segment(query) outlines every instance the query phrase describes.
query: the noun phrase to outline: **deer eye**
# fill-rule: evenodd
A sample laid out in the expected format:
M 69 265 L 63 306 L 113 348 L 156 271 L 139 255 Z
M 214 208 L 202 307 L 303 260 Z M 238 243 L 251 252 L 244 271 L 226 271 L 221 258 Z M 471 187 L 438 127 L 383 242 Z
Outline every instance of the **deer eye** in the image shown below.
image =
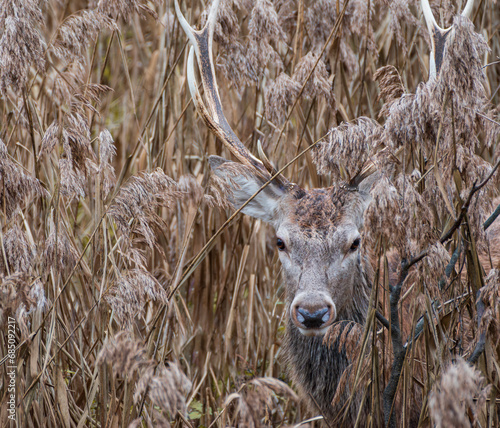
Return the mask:
M 280 238 L 277 238 L 276 244 L 279 250 L 282 251 L 284 250 L 286 246 L 285 245 L 284 241 Z
M 360 242 L 361 241 L 360 238 L 356 238 L 353 242 L 350 248 L 350 251 L 354 252 L 355 251 L 359 248 Z

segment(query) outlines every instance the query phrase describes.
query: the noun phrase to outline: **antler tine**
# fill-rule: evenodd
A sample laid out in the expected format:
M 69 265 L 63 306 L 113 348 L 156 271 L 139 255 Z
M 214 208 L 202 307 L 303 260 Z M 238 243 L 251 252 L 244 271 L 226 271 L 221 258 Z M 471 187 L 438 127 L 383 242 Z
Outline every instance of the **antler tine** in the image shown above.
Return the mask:
M 212 42 L 220 0 L 214 0 L 206 23 L 203 29 L 197 30 L 192 28 L 182 14 L 177 0 L 175 0 L 175 8 L 177 16 L 184 31 L 188 37 L 192 45 L 188 58 L 187 73 L 189 88 L 195 105 L 201 117 L 209 128 L 223 143 L 241 163 L 252 166 L 260 172 L 265 179 L 270 179 L 272 172 L 267 170 L 264 164 L 250 153 L 236 135 L 228 123 L 223 112 L 217 85 L 212 55 Z M 200 94 L 196 80 L 194 68 L 194 54 L 196 55 L 206 102 Z M 289 185 L 288 181 L 280 175 L 277 180 L 283 185 Z
M 474 4 L 474 0 L 468 0 L 464 9 L 462 13 L 462 16 L 469 18 L 471 17 L 472 11 Z
M 421 0 L 421 3 L 428 30 L 431 37 L 431 51 L 429 69 L 429 78 L 435 77 L 435 76 L 439 71 L 441 67 L 444 55 L 445 44 L 449 34 L 451 34 L 450 38 L 453 38 L 453 31 L 454 27 L 452 26 L 446 29 L 441 28 L 437 23 L 430 7 L 428 0 Z M 462 13 L 462 16 L 469 18 L 471 15 L 474 3 L 474 0 L 468 0 L 466 5 Z

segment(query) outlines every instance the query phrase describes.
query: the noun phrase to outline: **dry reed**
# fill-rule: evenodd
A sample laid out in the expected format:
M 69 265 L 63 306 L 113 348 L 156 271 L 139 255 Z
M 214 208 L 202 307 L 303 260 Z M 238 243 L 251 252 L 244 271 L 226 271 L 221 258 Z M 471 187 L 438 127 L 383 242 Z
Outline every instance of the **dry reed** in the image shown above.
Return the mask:
M 262 223 L 239 215 L 207 249 L 203 247 L 226 220 L 230 200 L 223 183 L 211 180 L 207 154 L 228 156 L 196 115 L 186 83 L 186 42 L 173 13 L 173 1 L 122 1 L 0 0 L 0 322 L 15 325 L 15 352 L 11 352 L 6 327 L 0 336 L 0 422 L 9 426 L 9 366 L 15 366 L 15 420 L 19 426 L 249 426 L 289 426 L 313 416 L 293 391 L 283 356 L 284 319 L 287 315 L 272 231 Z M 219 14 L 214 46 L 216 68 L 226 117 L 246 145 L 254 152 L 260 139 L 276 165 L 285 165 L 305 147 L 321 139 L 311 154 L 300 157 L 286 172 L 292 180 L 307 188 L 350 182 L 372 161 L 380 171 L 366 215 L 363 235 L 377 278 L 369 320 L 350 329 L 332 328 L 325 340 L 342 343 L 352 361 L 340 387 L 362 396 L 372 415 L 372 427 L 382 424 L 382 390 L 389 382 L 396 343 L 386 328 L 391 318 L 390 287 L 401 286 L 402 340 L 407 346 L 394 401 L 400 427 L 420 422 L 424 426 L 498 426 L 500 342 L 499 284 L 498 218 L 487 232 L 483 225 L 498 204 L 499 171 L 479 189 L 475 187 L 491 174 L 500 154 L 500 76 L 499 7 L 493 0 L 482 1 L 474 10 L 472 22 L 455 16 L 455 2 L 431 2 L 443 22 L 456 25 L 456 33 L 438 79 L 427 81 L 428 39 L 415 1 L 349 0 L 338 36 L 327 40 L 345 3 L 332 0 L 224 0 Z M 201 24 L 207 17 L 201 2 L 182 2 L 193 23 Z

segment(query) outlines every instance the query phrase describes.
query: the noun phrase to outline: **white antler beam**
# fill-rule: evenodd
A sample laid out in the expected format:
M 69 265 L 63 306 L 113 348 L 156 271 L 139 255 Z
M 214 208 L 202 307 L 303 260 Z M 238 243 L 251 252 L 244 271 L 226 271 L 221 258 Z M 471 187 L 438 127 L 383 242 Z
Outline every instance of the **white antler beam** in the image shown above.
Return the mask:
M 192 46 L 188 55 L 187 70 L 187 77 L 191 95 L 198 112 L 208 127 L 223 143 L 241 163 L 252 166 L 260 172 L 264 178 L 269 179 L 274 170 L 267 170 L 267 162 L 264 163 L 252 155 L 239 139 L 229 125 L 223 113 L 215 75 L 212 52 L 212 44 L 220 0 L 214 0 L 205 26 L 200 30 L 196 30 L 187 22 L 180 9 L 178 0 L 175 0 L 175 8 L 178 19 Z M 196 56 L 204 92 L 205 100 L 200 94 L 196 80 L 196 75 L 194 67 L 194 58 Z M 276 180 L 284 186 L 290 185 L 288 181 L 280 175 Z
M 437 23 L 435 19 L 428 0 L 421 0 L 422 9 L 426 23 L 431 39 L 431 46 L 429 78 L 434 78 L 439 71 L 443 62 L 445 46 L 448 39 L 453 39 L 454 31 L 454 27 L 452 26 L 446 29 L 441 28 Z M 462 16 L 470 18 L 474 4 L 474 0 L 468 0 L 466 5 L 462 13 Z

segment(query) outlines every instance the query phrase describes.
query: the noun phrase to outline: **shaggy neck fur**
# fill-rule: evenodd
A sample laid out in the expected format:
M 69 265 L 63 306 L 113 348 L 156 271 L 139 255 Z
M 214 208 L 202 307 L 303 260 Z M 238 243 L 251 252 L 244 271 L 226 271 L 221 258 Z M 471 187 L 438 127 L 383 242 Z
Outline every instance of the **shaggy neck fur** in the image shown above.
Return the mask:
M 347 358 L 345 351 L 340 347 L 337 339 L 333 345 L 323 344 L 324 337 L 307 337 L 301 334 L 288 316 L 286 335 L 286 350 L 292 378 L 301 391 L 302 395 L 308 399 L 310 409 L 315 413 L 321 413 L 327 421 L 334 424 L 330 426 L 354 426 L 359 406 L 359 399 L 351 405 L 344 420 L 337 419 L 343 412 L 343 407 L 350 396 L 350 392 L 347 387 L 343 392 L 340 399 L 332 406 L 332 402 L 342 375 L 351 362 Z M 368 262 L 364 259 L 358 266 L 358 272 L 353 301 L 350 305 L 337 314 L 337 322 L 344 323 L 344 328 L 351 329 L 352 323 L 344 321 L 353 321 L 357 323 L 364 324 L 367 315 L 371 286 L 372 269 Z

